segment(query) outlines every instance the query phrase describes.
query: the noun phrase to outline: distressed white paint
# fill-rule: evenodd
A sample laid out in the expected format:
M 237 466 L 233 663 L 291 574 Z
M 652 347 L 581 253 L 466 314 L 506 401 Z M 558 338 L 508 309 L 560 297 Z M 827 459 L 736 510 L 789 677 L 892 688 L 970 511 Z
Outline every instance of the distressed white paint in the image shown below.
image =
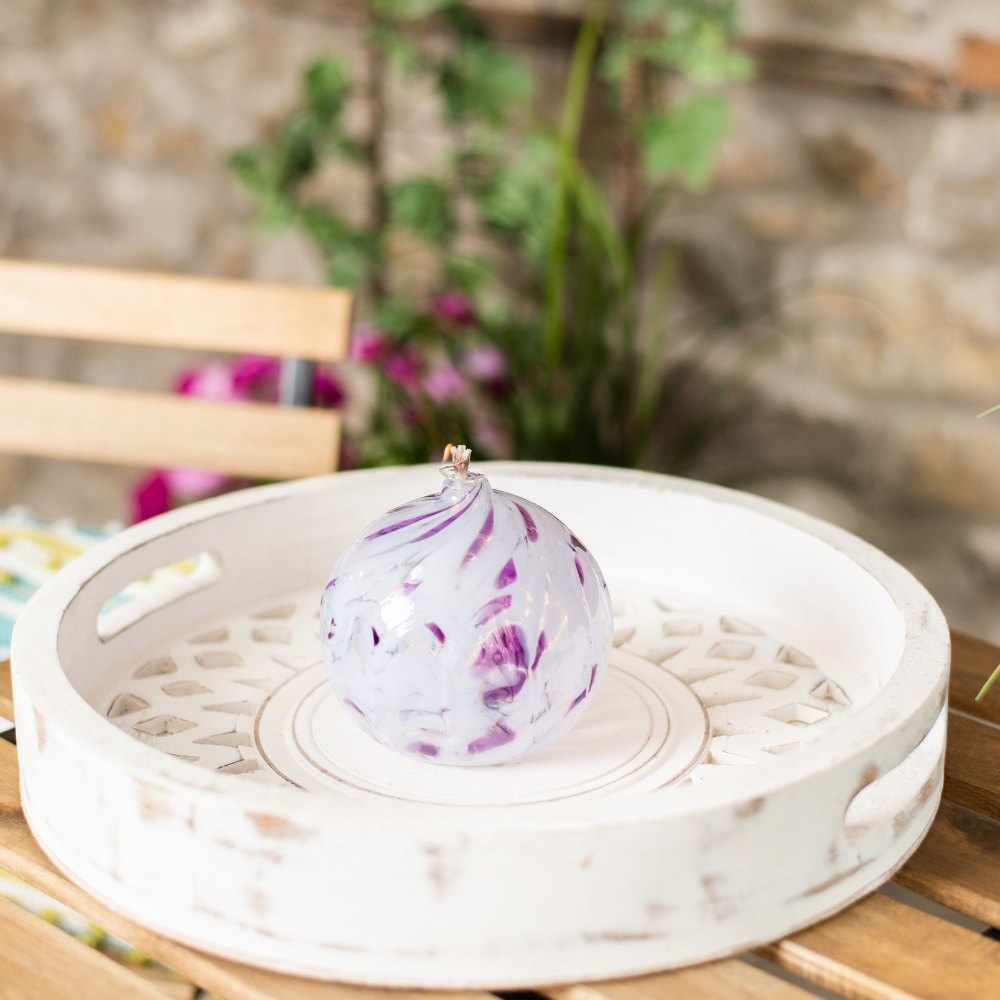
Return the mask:
M 553 746 L 547 774 L 523 764 L 501 765 L 478 795 L 439 784 L 464 769 L 399 770 L 338 734 L 336 715 L 309 673 L 307 641 L 291 635 L 284 685 L 242 668 L 196 668 L 189 640 L 222 624 L 246 629 L 240 650 L 264 652 L 252 629 L 308 627 L 306 609 L 284 619 L 250 619 L 285 602 L 304 609 L 341 551 L 377 513 L 437 486 L 431 467 L 360 472 L 259 489 L 193 505 L 127 531 L 77 559 L 39 592 L 14 631 L 13 664 L 25 813 L 38 839 L 62 869 L 111 905 L 178 939 L 240 960 L 306 975 L 384 985 L 511 987 L 629 975 L 729 954 L 817 920 L 885 880 L 918 844 L 939 802 L 949 650 L 946 626 L 933 600 L 908 573 L 875 549 L 834 527 L 757 498 L 667 477 L 573 466 L 498 463 L 487 469 L 494 486 L 538 501 L 570 525 L 595 553 L 617 598 L 617 641 L 609 678 L 658 691 L 654 699 L 630 698 L 610 684 L 587 737 Z M 206 550 L 223 566 L 219 582 L 151 613 L 104 643 L 97 634 L 97 613 L 108 597 L 159 566 Z M 162 738 L 134 728 L 161 715 L 162 702 L 191 698 L 195 726 Z M 168 755 L 207 733 L 207 716 L 255 738 L 233 746 L 200 743 L 195 764 Z M 296 754 L 305 794 L 263 763 L 268 745 Z M 129 681 L 138 667 L 172 649 L 178 671 Z M 150 712 L 105 717 L 122 692 L 149 702 Z M 690 690 L 710 704 L 711 756 L 700 766 L 705 719 Z M 642 758 L 638 780 L 620 780 L 632 745 Z M 675 742 L 660 755 L 648 736 L 660 725 Z M 256 770 L 218 771 L 238 759 L 262 762 Z M 666 722 L 647 709 L 656 699 L 665 703 Z M 177 694 L 150 694 L 178 680 Z M 672 643 L 685 649 L 655 663 Z M 643 711 L 646 738 L 635 738 Z

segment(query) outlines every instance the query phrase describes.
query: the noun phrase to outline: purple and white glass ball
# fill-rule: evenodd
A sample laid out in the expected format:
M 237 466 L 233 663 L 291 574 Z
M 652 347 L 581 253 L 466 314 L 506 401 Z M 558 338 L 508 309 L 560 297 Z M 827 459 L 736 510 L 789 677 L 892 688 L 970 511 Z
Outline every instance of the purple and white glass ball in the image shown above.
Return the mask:
M 469 467 L 470 451 L 461 446 L 451 451 L 452 462 L 441 467 L 446 480 L 440 492 L 405 504 L 380 517 L 348 548 L 335 567 L 321 602 L 321 641 L 324 660 L 335 695 L 365 731 L 386 747 L 432 762 L 453 765 L 497 764 L 534 753 L 565 735 L 578 720 L 600 682 L 611 650 L 613 629 L 611 601 L 596 559 L 562 522 L 536 504 L 492 489 L 485 477 Z

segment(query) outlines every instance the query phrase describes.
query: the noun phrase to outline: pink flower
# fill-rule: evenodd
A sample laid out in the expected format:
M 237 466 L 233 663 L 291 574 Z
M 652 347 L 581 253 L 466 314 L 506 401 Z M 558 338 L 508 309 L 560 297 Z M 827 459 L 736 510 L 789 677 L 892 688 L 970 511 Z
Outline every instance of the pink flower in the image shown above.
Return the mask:
M 336 407 L 342 403 L 345 395 L 341 384 L 332 373 L 325 369 L 317 367 L 314 380 L 314 391 L 315 401 L 318 406 L 328 408 Z
M 353 360 L 365 363 L 375 363 L 384 355 L 388 345 L 388 337 L 371 326 L 361 325 L 356 328 L 352 334 L 349 345 L 349 357 Z
M 261 401 L 276 402 L 278 397 L 278 389 L 280 378 L 280 361 L 276 358 L 257 355 L 242 355 L 232 365 L 233 384 L 236 391 L 243 394 L 242 398 L 254 398 Z
M 172 498 L 184 503 L 204 498 L 222 489 L 228 481 L 228 476 L 213 471 L 189 467 L 177 467 L 166 470 L 163 474 Z
M 236 401 L 248 398 L 250 390 L 245 386 L 236 386 L 233 366 L 221 363 L 217 363 L 187 370 L 181 373 L 175 386 L 175 392 L 207 400 L 222 401 Z
M 476 318 L 470 302 L 463 294 L 455 292 L 448 292 L 439 297 L 431 304 L 431 311 L 438 319 L 455 326 L 465 328 L 475 325 Z
M 133 489 L 130 498 L 130 523 L 137 523 L 171 510 L 171 502 L 170 493 L 165 474 L 161 471 L 154 471 L 139 481 Z
M 486 345 L 473 348 L 465 353 L 462 363 L 464 370 L 469 376 L 483 381 L 492 382 L 500 380 L 506 372 L 506 364 L 504 356 L 498 348 L 492 345 Z
M 445 363 L 437 366 L 430 371 L 421 382 L 426 393 L 439 405 L 465 391 L 466 387 L 465 381 L 459 373 L 452 365 Z
M 410 391 L 418 386 L 420 361 L 418 356 L 412 349 L 403 348 L 387 356 L 383 366 L 386 377 Z

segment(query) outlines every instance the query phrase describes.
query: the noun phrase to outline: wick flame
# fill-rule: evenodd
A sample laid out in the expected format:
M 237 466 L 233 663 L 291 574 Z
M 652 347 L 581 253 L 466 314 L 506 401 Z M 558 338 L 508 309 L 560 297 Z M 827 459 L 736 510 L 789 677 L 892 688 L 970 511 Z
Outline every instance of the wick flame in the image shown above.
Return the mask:
M 446 477 L 455 481 L 464 481 L 468 478 L 471 456 L 471 450 L 463 445 L 454 445 L 449 443 L 444 451 L 441 470 Z

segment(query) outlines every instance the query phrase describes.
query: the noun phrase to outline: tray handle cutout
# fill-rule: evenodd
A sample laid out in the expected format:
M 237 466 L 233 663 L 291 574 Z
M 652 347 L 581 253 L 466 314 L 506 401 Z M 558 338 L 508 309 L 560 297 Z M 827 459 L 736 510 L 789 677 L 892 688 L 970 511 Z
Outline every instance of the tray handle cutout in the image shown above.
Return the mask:
M 859 840 L 872 832 L 901 824 L 905 826 L 940 784 L 943 768 L 947 708 L 944 708 L 932 727 L 918 746 L 893 769 L 860 789 L 851 800 L 844 814 L 844 832 L 847 839 L 853 841 Z
M 131 583 L 104 603 L 97 616 L 97 631 L 101 642 L 107 642 L 139 621 L 185 597 L 203 590 L 217 583 L 223 575 L 223 562 L 219 553 L 203 551 L 155 570 L 150 574 Z

